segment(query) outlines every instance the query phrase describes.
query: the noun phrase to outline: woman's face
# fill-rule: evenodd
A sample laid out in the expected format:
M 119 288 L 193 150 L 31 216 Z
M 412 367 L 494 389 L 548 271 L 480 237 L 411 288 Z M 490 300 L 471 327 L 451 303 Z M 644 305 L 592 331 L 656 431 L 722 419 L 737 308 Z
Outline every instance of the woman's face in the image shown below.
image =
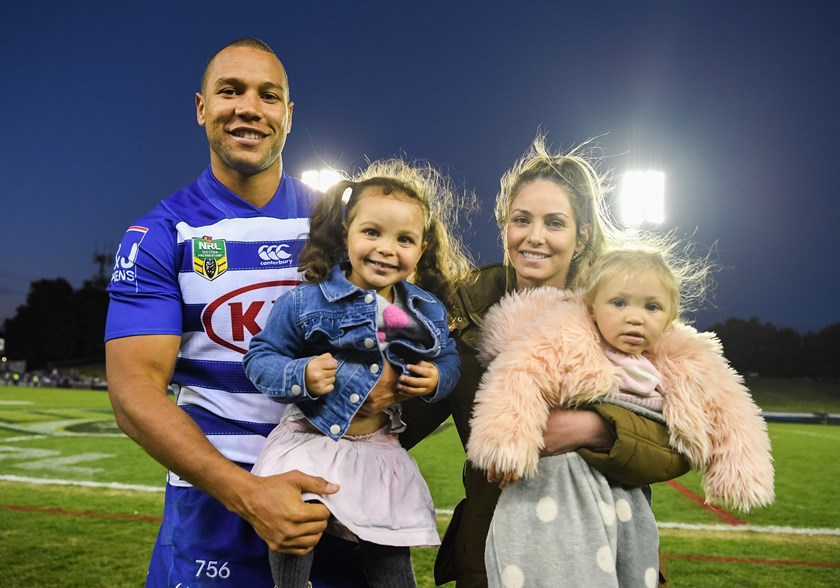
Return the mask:
M 505 231 L 506 253 L 516 272 L 516 289 L 520 290 L 542 286 L 565 288 L 573 255 L 584 247 L 577 237 L 577 226 L 568 191 L 550 180 L 538 179 L 522 187 L 512 203 Z

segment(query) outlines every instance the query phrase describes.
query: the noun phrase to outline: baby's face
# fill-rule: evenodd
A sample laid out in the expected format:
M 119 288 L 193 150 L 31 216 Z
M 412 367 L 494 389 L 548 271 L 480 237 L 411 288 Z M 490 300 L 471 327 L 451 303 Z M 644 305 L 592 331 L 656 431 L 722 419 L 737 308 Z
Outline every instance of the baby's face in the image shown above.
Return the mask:
M 638 355 L 648 349 L 658 341 L 673 318 L 673 311 L 668 293 L 660 278 L 652 270 L 637 274 L 622 271 L 603 283 L 589 307 L 590 314 L 605 342 L 619 351 L 633 355 Z

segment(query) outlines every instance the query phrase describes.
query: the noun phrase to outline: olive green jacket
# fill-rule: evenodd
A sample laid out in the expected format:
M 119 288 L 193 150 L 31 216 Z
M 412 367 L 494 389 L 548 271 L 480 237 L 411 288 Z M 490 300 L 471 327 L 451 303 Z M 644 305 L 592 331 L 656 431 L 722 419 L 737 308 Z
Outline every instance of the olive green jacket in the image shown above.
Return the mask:
M 479 269 L 475 279 L 460 287 L 450 308 L 449 324 L 461 358 L 462 370 L 460 381 L 448 398 L 438 403 L 427 403 L 416 398 L 403 404 L 403 419 L 409 427 L 399 436 L 403 445 L 409 449 L 430 434 L 451 415 L 463 445 L 466 446 L 470 432 L 470 418 L 478 384 L 484 371 L 476 356 L 476 346 L 483 318 L 487 310 L 505 294 L 512 291 L 515 283 L 513 271 L 498 263 Z M 604 404 L 590 407 L 602 417 L 615 435 L 616 441 L 608 453 L 582 449 L 577 452 L 592 466 L 618 482 L 633 485 L 642 485 L 673 479 L 687 472 L 690 466 L 683 456 L 670 448 L 667 429 L 662 425 L 615 405 Z M 486 587 L 487 583 L 484 562 L 484 548 L 486 537 L 500 491 L 499 487 L 486 481 L 485 473 L 465 463 L 463 477 L 466 497 L 458 504 L 440 547 L 435 565 L 435 578 L 437 585 L 456 580 L 458 588 Z

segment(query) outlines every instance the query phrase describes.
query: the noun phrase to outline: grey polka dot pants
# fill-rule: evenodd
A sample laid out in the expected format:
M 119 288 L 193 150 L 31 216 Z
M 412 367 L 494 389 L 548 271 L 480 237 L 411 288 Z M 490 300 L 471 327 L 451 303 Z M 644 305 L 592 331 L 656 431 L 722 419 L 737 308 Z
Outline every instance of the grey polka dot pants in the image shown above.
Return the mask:
M 536 477 L 514 483 L 503 490 L 489 530 L 485 551 L 489 588 L 575 587 L 616 588 L 656 587 L 658 583 L 658 532 L 649 501 L 641 487 L 624 486 L 610 480 L 592 468 L 576 452 L 541 459 Z

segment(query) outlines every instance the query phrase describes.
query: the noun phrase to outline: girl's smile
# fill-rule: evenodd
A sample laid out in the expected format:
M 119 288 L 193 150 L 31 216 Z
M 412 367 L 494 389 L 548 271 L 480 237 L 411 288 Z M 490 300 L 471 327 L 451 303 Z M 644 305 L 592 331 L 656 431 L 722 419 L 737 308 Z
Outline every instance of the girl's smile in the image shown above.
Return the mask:
M 424 214 L 420 205 L 398 192 L 385 195 L 380 187 L 373 186 L 365 189 L 354 208 L 352 217 L 346 227 L 347 233 L 346 241 L 351 270 L 347 280 L 365 290 L 374 290 L 387 299 L 392 299 L 390 287 L 412 275 L 426 246 L 424 239 Z

